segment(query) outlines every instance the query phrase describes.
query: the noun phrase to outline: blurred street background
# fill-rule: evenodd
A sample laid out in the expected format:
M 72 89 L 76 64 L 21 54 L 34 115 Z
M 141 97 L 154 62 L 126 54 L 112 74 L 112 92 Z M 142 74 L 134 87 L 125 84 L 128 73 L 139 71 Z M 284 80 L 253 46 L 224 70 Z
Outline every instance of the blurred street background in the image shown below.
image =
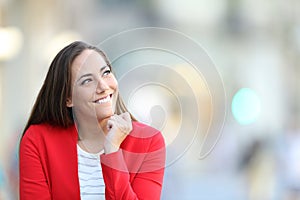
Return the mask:
M 136 92 L 136 96 L 127 103 L 137 118 L 162 130 L 169 148 L 169 156 L 173 153 L 180 155 L 166 169 L 162 195 L 163 200 L 232 200 L 300 200 L 300 61 L 300 0 L 209 0 L 90 0 L 82 1 L 62 0 L 0 0 L 0 200 L 18 200 L 18 143 L 23 129 L 38 92 L 42 84 L 51 61 L 61 48 L 75 40 L 82 40 L 95 45 L 115 34 L 131 29 L 143 27 L 161 27 L 181 32 L 200 44 L 212 60 L 222 79 L 223 88 L 217 88 L 226 93 L 225 99 L 215 99 L 213 104 L 208 93 L 215 90 L 203 87 L 206 77 L 193 83 L 193 73 L 188 70 L 185 64 L 178 62 L 165 62 L 164 65 L 174 65 L 176 70 L 189 84 L 196 93 L 200 117 L 200 128 L 195 138 L 187 128 L 183 129 L 193 140 L 171 148 L 173 142 L 177 136 L 174 131 L 180 123 L 180 113 L 176 101 L 166 97 L 173 94 L 151 88 L 143 88 L 149 94 L 156 94 L 155 101 L 140 90 Z M 219 108 L 219 104 L 225 104 L 226 109 L 224 125 L 220 120 L 221 132 L 209 134 L 221 135 L 213 138 L 216 142 L 206 156 L 200 157 L 200 149 L 205 133 L 209 133 L 210 120 L 214 120 L 213 111 Z M 125 66 L 142 58 L 137 53 L 117 62 L 117 66 Z M 185 126 L 190 127 L 197 123 L 195 117 L 181 116 L 189 122 Z M 168 74 L 158 73 L 160 79 L 172 80 L 172 75 Z M 192 95 L 187 91 L 183 90 L 180 96 L 187 99 Z M 184 102 L 180 102 L 182 109 L 195 109 Z M 140 73 L 139 79 L 147 78 L 147 74 Z M 116 74 L 122 74 L 121 68 L 116 67 Z M 174 77 L 174 84 L 183 85 Z M 145 107 L 151 107 L 150 111 L 144 111 Z M 122 81 L 123 87 L 129 87 Z M 175 152 L 178 146 L 180 153 Z

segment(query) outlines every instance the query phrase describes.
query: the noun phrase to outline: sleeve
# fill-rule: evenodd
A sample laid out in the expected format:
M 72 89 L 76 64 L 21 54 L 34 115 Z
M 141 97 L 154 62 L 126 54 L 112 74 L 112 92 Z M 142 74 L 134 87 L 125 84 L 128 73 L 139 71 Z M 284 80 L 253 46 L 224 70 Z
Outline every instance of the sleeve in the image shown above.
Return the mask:
M 34 199 L 45 200 L 50 200 L 51 197 L 45 174 L 41 163 L 40 154 L 38 148 L 37 143 L 34 137 L 30 133 L 28 129 L 26 133 L 21 140 L 20 145 L 19 160 L 20 180 L 19 184 L 20 188 L 20 200 L 30 200 Z
M 127 200 L 160 200 L 164 173 L 165 157 L 165 145 L 164 140 L 160 132 L 153 137 L 148 151 L 142 155 L 140 154 L 135 154 L 125 155 L 129 153 L 121 149 L 113 154 L 101 155 L 101 162 L 103 175 L 106 187 L 105 194 L 107 200 L 120 200 L 118 199 Z M 138 167 L 134 167 L 128 170 L 128 162 L 140 163 Z M 130 178 L 130 174 L 135 174 L 134 178 Z

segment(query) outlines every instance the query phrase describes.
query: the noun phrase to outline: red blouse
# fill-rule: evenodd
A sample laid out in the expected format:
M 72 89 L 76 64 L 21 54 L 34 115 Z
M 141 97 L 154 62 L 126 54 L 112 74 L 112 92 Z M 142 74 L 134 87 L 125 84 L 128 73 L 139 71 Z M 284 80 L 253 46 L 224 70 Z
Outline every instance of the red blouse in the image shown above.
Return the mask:
M 38 125 L 31 125 L 23 137 L 20 144 L 20 200 L 30 200 L 34 199 L 45 200 L 63 200 L 67 199 L 80 200 L 80 191 L 78 175 L 78 167 L 77 146 L 78 134 L 74 125 L 68 128 L 54 127 L 47 124 L 40 124 Z M 119 151 L 109 154 L 102 154 L 100 158 L 105 186 L 105 195 L 107 200 L 151 199 L 152 200 L 160 199 L 164 172 L 165 158 L 165 145 L 163 137 L 159 131 L 151 127 L 138 122 L 133 122 L 133 129 L 123 142 Z

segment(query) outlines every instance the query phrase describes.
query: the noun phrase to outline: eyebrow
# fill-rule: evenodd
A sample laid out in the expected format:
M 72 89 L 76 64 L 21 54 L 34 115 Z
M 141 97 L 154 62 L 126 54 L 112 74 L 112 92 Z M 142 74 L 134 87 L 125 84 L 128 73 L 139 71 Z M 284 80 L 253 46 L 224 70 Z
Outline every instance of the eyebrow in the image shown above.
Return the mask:
M 92 74 L 90 73 L 86 74 L 85 74 L 81 76 L 80 77 L 77 81 L 78 82 L 81 80 L 79 79 L 83 79 L 81 78 L 92 76 Z M 102 71 L 107 67 L 109 66 L 106 65 L 100 68 L 100 73 Z
M 101 66 L 100 71 L 102 71 L 107 67 L 109 66 L 106 65 L 102 67 Z

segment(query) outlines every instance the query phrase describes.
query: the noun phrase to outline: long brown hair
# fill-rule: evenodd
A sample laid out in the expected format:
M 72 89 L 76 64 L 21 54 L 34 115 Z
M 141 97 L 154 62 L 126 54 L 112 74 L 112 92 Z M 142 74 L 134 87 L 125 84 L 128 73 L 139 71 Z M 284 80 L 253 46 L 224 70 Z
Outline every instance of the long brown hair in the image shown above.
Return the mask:
M 36 124 L 47 123 L 54 126 L 58 126 L 66 128 L 74 124 L 74 120 L 72 110 L 72 108 L 67 107 L 66 104 L 67 98 L 71 97 L 72 90 L 71 81 L 71 66 L 76 57 L 81 54 L 84 50 L 89 49 L 93 50 L 99 53 L 104 59 L 107 65 L 112 71 L 112 68 L 108 59 L 104 52 L 94 46 L 85 43 L 81 41 L 75 41 L 62 49 L 55 57 L 51 64 L 41 89 L 38 95 L 32 110 L 28 121 L 25 127 L 23 132 L 23 136 L 30 125 Z M 118 95 L 116 106 L 116 114 L 120 114 L 128 111 L 120 95 Z M 130 114 L 133 121 L 137 120 Z

